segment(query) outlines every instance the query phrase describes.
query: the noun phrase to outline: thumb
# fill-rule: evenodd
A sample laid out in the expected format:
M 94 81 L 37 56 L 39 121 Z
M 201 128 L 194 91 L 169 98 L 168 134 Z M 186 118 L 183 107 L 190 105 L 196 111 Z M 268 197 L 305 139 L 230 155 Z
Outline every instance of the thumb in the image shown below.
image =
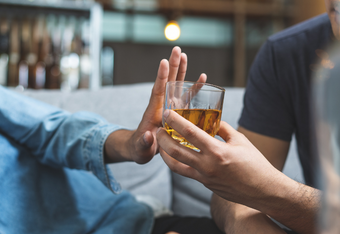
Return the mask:
M 220 128 L 218 133 L 216 133 L 226 141 L 226 142 L 234 136 L 237 132 L 232 126 L 227 123 L 223 121 L 221 121 L 220 124 Z
M 138 143 L 138 147 L 142 150 L 148 149 L 149 148 L 153 145 L 154 141 L 154 137 L 152 133 L 149 131 L 147 131 L 139 138 Z
M 155 151 L 152 147 L 155 141 L 153 135 L 149 130 L 142 135 L 140 135 L 136 142 L 135 151 L 133 154 L 133 161 L 134 161 L 139 164 L 144 164 L 150 161 L 154 155 L 155 154 L 154 150 Z

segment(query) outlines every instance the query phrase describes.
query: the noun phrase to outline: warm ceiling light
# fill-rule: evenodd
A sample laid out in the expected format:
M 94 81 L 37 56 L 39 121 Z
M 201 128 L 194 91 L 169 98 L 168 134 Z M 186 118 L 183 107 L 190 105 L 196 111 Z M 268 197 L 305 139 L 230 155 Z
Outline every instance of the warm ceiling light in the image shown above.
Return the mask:
M 164 30 L 165 36 L 168 40 L 173 41 L 177 40 L 180 36 L 181 32 L 180 28 L 177 22 L 175 21 L 169 21 Z

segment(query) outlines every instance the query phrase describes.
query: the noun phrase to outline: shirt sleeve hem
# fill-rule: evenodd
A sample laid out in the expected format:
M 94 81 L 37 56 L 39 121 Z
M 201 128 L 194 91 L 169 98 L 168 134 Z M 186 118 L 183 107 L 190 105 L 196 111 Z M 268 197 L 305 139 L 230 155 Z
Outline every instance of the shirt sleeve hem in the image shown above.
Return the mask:
M 111 172 L 109 168 L 105 165 L 104 160 L 104 145 L 107 138 L 112 132 L 123 129 L 125 129 L 117 125 L 101 124 L 94 128 L 86 138 L 85 142 L 84 153 L 84 161 L 89 163 L 86 167 L 108 188 L 114 193 L 117 194 L 121 192 L 121 188 L 120 184 L 116 181 Z
M 292 134 L 293 135 L 291 131 L 281 131 L 283 130 L 277 127 L 272 127 L 264 124 L 249 122 L 250 121 L 245 121 L 241 118 L 238 123 L 239 125 L 240 126 L 250 131 L 252 131 L 256 133 L 270 137 L 276 138 L 285 141 L 290 142 L 292 138 Z

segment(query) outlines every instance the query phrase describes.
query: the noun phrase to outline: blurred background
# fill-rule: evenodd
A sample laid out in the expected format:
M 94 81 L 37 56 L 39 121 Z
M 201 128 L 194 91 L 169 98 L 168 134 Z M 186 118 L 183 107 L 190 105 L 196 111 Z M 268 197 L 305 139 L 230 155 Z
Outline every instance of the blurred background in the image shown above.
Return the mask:
M 146 82 L 154 82 L 160 60 L 169 57 L 172 47 L 178 44 L 189 57 L 187 80 L 196 80 L 202 72 L 208 74 L 208 82 L 223 86 L 244 87 L 249 69 L 258 50 L 268 36 L 302 21 L 325 12 L 324 0 L 96 0 L 0 0 L 0 85 L 38 89 L 61 89 L 67 91 L 82 88 L 98 89 L 102 86 Z

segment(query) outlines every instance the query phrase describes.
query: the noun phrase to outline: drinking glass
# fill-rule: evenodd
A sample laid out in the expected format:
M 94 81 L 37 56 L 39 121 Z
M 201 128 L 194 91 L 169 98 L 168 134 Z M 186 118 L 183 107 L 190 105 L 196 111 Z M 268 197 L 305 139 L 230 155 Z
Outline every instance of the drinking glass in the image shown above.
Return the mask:
M 166 83 L 166 91 L 163 112 L 167 109 L 171 109 L 203 130 L 213 137 L 215 136 L 219 129 L 221 118 L 225 89 L 221 87 L 207 83 L 203 83 L 183 81 L 171 81 Z M 195 150 L 199 150 L 199 146 L 195 146 L 188 141 L 166 123 L 163 118 L 163 125 L 170 136 L 181 144 Z

